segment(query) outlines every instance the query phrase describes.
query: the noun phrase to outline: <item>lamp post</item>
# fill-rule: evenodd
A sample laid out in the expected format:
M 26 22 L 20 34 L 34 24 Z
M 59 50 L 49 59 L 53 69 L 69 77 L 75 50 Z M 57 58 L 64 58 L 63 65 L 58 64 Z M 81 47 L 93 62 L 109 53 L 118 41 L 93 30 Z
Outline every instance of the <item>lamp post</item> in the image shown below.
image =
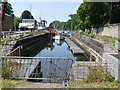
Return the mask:
M 2 38 L 2 34 L 3 24 L 5 12 L 6 5 L 8 1 L 9 0 L 2 0 L 2 5 L 1 9 L 0 18 L 1 19 L 0 22 L 0 38 Z M 1 44 L 1 39 L 0 42 Z

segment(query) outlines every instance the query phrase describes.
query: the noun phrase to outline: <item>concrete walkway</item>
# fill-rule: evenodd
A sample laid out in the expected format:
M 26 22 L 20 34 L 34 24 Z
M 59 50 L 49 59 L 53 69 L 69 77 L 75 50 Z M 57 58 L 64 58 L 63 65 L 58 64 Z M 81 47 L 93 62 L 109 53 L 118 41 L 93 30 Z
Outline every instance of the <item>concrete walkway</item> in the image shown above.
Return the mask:
M 66 36 L 65 40 L 70 48 L 72 50 L 73 54 L 79 54 L 84 53 L 84 51 L 72 41 L 68 38 Z
M 117 53 L 118 51 L 109 44 L 104 44 L 104 53 Z

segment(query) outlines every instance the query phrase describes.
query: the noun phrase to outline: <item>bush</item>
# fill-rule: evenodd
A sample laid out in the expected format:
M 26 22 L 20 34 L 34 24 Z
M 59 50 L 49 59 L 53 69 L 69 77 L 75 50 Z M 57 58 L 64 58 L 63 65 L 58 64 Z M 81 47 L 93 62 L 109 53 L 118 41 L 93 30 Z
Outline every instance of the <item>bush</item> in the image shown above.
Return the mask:
M 111 82 L 115 81 L 114 76 L 113 78 L 110 74 L 106 74 L 105 81 L 107 81 Z
M 106 76 L 104 68 L 100 66 L 90 66 L 89 69 L 89 73 L 86 79 L 85 78 L 85 82 L 89 82 L 92 83 L 97 82 L 101 82 L 105 80 L 105 74 Z
M 2 77 L 5 79 L 11 78 L 13 75 L 15 71 L 20 65 L 16 62 L 11 61 L 7 60 L 9 61 L 5 60 L 4 61 L 2 64 Z

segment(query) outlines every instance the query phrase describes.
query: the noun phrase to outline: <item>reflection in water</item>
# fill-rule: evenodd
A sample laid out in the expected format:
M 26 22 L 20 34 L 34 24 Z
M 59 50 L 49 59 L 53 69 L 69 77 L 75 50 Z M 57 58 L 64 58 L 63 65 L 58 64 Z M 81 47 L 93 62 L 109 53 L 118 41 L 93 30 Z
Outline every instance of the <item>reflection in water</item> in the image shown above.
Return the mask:
M 41 60 L 41 70 L 39 71 L 42 71 L 42 78 L 50 78 L 55 80 L 58 79 L 63 79 L 61 80 L 69 79 L 69 72 L 71 68 L 72 64 L 73 61 L 70 59 L 71 60 L 65 59 L 65 60 L 60 58 L 64 57 L 66 58 L 72 58 L 74 60 L 76 59 L 68 48 L 67 44 L 63 41 L 57 40 L 53 41 L 50 41 L 47 46 L 47 47 L 40 51 L 36 56 L 37 57 L 61 57 L 57 59 L 51 59 Z M 43 82 L 52 82 L 48 80 L 47 80 L 43 80 Z
M 55 39 L 55 43 L 60 46 L 65 42 L 62 40 Z
M 46 47 L 38 53 L 35 57 L 68 57 L 73 59 L 74 61 L 76 58 L 76 56 L 75 58 L 69 49 L 68 45 L 63 41 L 59 40 L 61 41 L 50 41 L 47 46 L 48 47 Z
M 71 60 L 67 60 L 57 59 L 59 60 L 55 59 L 57 60 L 54 59 L 52 60 L 41 61 L 42 64 L 41 65 L 42 76 L 44 76 L 41 78 L 48 78 L 54 80 L 54 82 L 58 81 L 57 82 L 61 80 L 66 80 L 67 79 L 68 81 L 69 77 L 69 72 L 71 68 L 72 62 Z M 49 80 L 45 79 L 47 80 L 43 80 L 43 82 L 51 82 L 53 81 Z
M 59 59 L 48 59 L 41 60 L 41 68 L 40 72 L 42 72 L 42 78 L 46 78 L 57 79 L 69 79 L 69 72 L 71 68 L 72 64 L 72 60 L 76 61 L 75 60 L 80 58 L 81 60 L 81 56 L 82 56 L 82 59 L 85 59 L 84 55 L 80 55 L 77 55 L 77 57 L 73 55 L 68 46 L 66 43 L 66 42 L 60 40 L 56 40 L 54 41 L 50 41 L 43 50 L 42 50 L 34 57 L 59 57 Z M 60 59 L 62 57 L 69 58 L 73 59 L 71 60 L 68 60 Z M 48 80 L 47 80 L 43 80 L 43 82 L 52 82 Z

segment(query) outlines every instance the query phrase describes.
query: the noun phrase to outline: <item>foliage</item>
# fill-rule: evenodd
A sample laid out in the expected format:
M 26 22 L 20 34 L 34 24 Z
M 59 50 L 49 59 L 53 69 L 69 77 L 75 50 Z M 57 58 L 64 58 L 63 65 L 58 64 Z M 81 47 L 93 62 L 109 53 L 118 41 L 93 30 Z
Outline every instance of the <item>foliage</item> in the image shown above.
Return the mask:
M 111 88 L 111 89 L 112 90 L 113 87 L 113 89 L 117 88 L 116 89 L 120 87 L 119 83 L 117 82 L 113 82 L 105 81 L 101 82 L 89 83 L 84 82 L 84 80 L 78 80 L 75 82 L 70 82 L 69 88 L 90 88 L 92 90 L 93 88 Z M 101 90 L 102 89 L 100 89 L 100 90 Z
M 114 76 L 113 78 L 110 74 L 106 74 L 105 81 L 107 81 L 111 82 L 115 81 Z
M 7 78 L 11 78 L 15 71 L 20 65 L 16 62 L 15 62 L 8 60 L 4 60 L 2 67 L 2 76 L 4 79 Z
M 53 28 L 54 24 L 57 28 L 57 29 L 62 30 L 77 30 L 75 31 L 80 30 L 85 31 L 85 29 L 89 29 L 90 34 L 91 32 L 91 28 L 97 28 L 103 26 L 107 23 L 120 23 L 120 17 L 119 19 L 120 13 L 120 2 L 116 2 L 118 3 L 114 2 L 110 3 L 111 2 L 85 2 L 81 4 L 80 4 L 79 8 L 75 11 L 77 11 L 77 13 L 69 15 L 70 19 L 69 20 L 65 22 L 61 22 L 57 20 L 58 21 L 54 21 L 50 24 L 50 28 L 52 26 Z
M 103 42 L 111 44 L 113 46 L 115 46 L 115 41 L 119 39 L 113 37 L 107 36 L 103 36 L 96 34 L 94 34 L 86 32 L 80 32 L 81 35 L 83 35 L 87 36 L 91 38 L 97 39 Z
M 23 86 L 31 84 L 32 83 L 22 80 L 14 80 L 2 79 L 2 84 L 0 84 L 0 86 L 4 89 L 5 87 L 5 90 L 8 88 L 14 88 L 18 86 Z
M 105 72 L 104 67 L 98 66 L 89 66 L 89 70 L 90 70 L 88 75 L 87 78 L 86 78 L 82 80 L 82 79 L 77 81 L 73 83 L 72 81 L 70 84 L 70 88 L 116 88 L 120 87 L 119 83 L 116 81 L 115 81 L 113 77 Z
M 34 18 L 31 13 L 30 11 L 26 10 L 24 10 L 21 16 L 22 19 L 34 19 Z
M 0 0 L 0 12 L 2 8 L 2 1 Z
M 111 16 L 110 23 L 120 23 L 120 17 L 119 19 L 120 13 L 120 2 L 112 2 L 114 3 L 109 3 L 109 7 L 110 5 L 112 7 L 111 12 Z
M 12 15 L 13 13 L 13 9 L 11 4 L 9 3 L 6 4 L 5 13 L 9 14 L 7 15 Z
M 103 67 L 94 66 L 90 66 L 89 69 L 89 73 L 86 79 L 85 78 L 85 82 L 93 83 L 94 82 L 101 82 L 105 80 L 105 75 L 106 75 L 105 71 Z
M 14 27 L 17 29 L 19 29 L 19 23 L 22 22 L 22 19 L 18 17 L 14 17 Z
M 81 26 L 84 26 L 85 29 L 94 27 L 98 27 L 104 23 L 105 21 L 104 20 L 106 19 L 104 19 L 107 15 L 108 17 L 108 13 L 106 9 L 106 4 L 101 2 L 96 3 L 94 2 L 90 3 L 86 2 L 84 3 L 82 3 L 78 9 L 77 12 L 80 18 L 81 24 Z M 82 29 L 84 28 L 80 28 Z

